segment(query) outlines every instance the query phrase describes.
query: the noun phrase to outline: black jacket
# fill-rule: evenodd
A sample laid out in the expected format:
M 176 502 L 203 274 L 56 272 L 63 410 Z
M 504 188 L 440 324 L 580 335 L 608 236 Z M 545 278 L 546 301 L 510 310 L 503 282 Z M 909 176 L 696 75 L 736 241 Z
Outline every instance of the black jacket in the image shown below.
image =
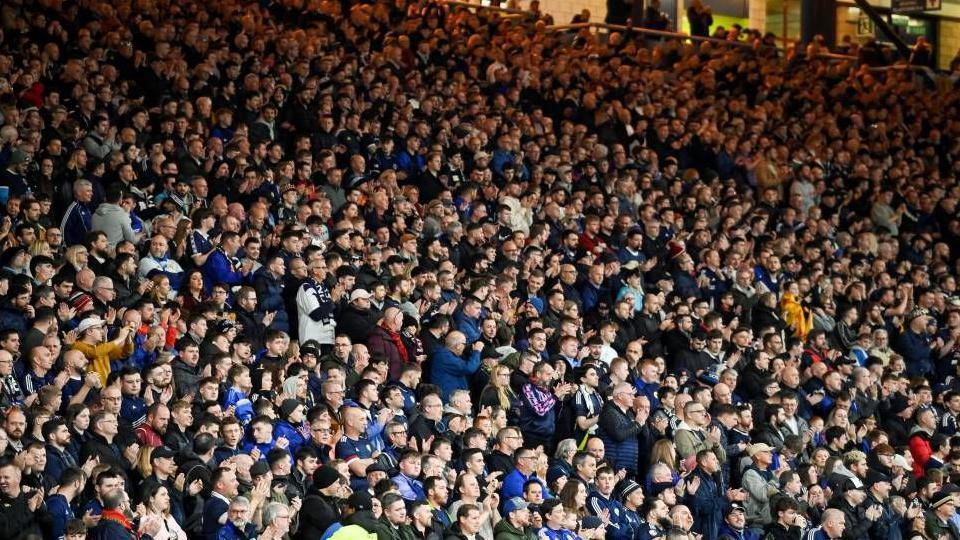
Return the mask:
M 304 500 L 300 514 L 299 528 L 295 538 L 302 540 L 311 540 L 320 538 L 329 526 L 340 519 L 340 510 L 335 500 L 316 491 L 312 491 Z

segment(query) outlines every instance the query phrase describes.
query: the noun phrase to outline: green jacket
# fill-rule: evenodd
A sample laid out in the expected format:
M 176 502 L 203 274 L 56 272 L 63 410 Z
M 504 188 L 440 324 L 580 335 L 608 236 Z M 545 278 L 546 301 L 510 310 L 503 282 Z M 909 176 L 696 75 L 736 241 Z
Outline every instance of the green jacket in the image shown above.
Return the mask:
M 386 517 L 382 516 L 377 523 L 375 531 L 376 535 L 376 540 L 416 540 L 416 537 L 412 529 L 407 525 L 403 525 L 399 527 L 395 527 L 387 521 Z
M 513 526 L 506 517 L 498 522 L 494 530 L 495 536 L 494 540 L 536 540 L 536 537 L 533 532 L 528 529 L 519 529 Z

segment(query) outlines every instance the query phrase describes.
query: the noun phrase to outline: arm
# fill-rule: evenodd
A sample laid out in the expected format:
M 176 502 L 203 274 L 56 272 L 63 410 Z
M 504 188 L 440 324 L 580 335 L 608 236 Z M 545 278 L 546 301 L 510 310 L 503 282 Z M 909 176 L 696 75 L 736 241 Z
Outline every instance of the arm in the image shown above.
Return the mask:
M 621 415 L 616 414 L 612 407 L 606 407 L 601 414 L 598 419 L 600 426 L 609 437 L 618 442 L 624 442 L 630 437 L 636 437 L 640 430 L 640 425 L 635 422 L 627 422 L 627 419 Z

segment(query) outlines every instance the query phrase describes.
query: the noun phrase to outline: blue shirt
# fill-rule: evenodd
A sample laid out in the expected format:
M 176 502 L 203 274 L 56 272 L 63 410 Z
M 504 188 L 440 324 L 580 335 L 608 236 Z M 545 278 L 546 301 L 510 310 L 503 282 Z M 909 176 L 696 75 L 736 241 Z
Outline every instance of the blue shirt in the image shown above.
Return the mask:
M 67 524 L 74 516 L 69 503 L 63 495 L 59 494 L 55 494 L 46 499 L 46 506 L 51 518 L 51 536 L 56 539 L 61 539 L 65 537 L 65 530 Z
M 138 396 L 123 396 L 120 413 L 120 417 L 132 424 L 134 428 L 138 427 L 146 421 L 146 415 L 147 407 L 144 399 Z

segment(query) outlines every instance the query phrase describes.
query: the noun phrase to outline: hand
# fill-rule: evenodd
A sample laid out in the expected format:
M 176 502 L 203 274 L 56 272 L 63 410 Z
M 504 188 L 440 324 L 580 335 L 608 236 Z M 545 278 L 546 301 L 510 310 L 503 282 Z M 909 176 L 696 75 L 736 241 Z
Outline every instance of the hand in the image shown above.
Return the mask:
M 275 311 L 266 312 L 262 320 L 262 324 L 267 327 L 269 327 L 275 319 L 276 313 Z
M 89 457 L 87 461 L 81 466 L 81 468 L 88 478 L 90 477 L 94 468 L 96 467 L 99 462 L 99 457 L 94 455 L 94 456 Z
M 693 478 L 687 481 L 686 488 L 687 493 L 691 495 L 695 494 L 699 488 L 701 483 L 699 476 L 694 476 Z
M 142 535 L 148 535 L 154 538 L 159 534 L 163 527 L 163 523 L 160 517 L 156 515 L 148 515 L 141 518 L 140 526 L 139 528 Z
M 55 385 L 60 388 L 64 387 L 69 379 L 69 374 L 65 371 L 61 371 L 55 378 Z
M 865 515 L 869 521 L 876 521 L 882 514 L 882 509 L 879 505 L 874 505 L 865 511 Z
M 99 522 L 102 516 L 98 515 L 93 515 L 92 510 L 88 510 L 82 519 L 84 525 L 88 528 L 92 528 L 96 526 Z
M 64 336 L 63 340 L 64 344 L 70 346 L 74 344 L 77 340 L 77 330 L 69 330 Z
M 139 451 L 139 444 L 134 443 L 128 447 L 123 451 L 123 456 L 127 461 L 128 463 L 133 464 L 137 463 L 137 458 Z
M 475 342 L 474 343 L 472 347 L 473 350 L 478 352 L 482 351 L 485 346 L 485 344 L 481 341 L 479 340 Z
M 258 461 L 261 456 L 261 452 L 260 452 L 259 448 L 255 447 L 249 452 L 250 456 L 255 460 L 253 461 Z
M 290 509 L 294 515 L 295 514 L 298 513 L 302 506 L 302 501 L 300 497 L 294 497 L 290 502 Z
M 186 477 L 184 473 L 179 473 L 175 479 L 174 486 L 176 490 L 182 493 L 184 490 Z
M 102 384 L 99 374 L 95 372 L 88 372 L 84 377 L 84 381 L 83 385 L 90 389 L 99 389 Z
M 31 512 L 35 512 L 43 504 L 44 498 L 44 490 L 41 488 L 34 492 L 34 494 L 27 500 L 28 507 Z
M 198 494 L 202 491 L 203 487 L 203 483 L 201 479 L 196 479 L 189 485 L 188 489 L 188 493 L 190 496 L 194 496 Z
M 276 441 L 276 447 L 283 449 L 285 449 L 289 446 L 289 442 L 286 438 L 281 436 Z

